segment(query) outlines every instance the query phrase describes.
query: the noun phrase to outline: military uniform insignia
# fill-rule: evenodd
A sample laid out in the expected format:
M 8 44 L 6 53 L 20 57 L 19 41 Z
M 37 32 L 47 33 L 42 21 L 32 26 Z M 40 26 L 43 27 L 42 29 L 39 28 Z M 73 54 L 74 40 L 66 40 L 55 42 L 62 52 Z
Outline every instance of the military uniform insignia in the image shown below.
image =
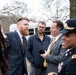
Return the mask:
M 61 70 L 63 65 L 63 62 L 62 62 L 60 63 L 59 63 L 58 68 L 58 72 L 59 74 Z
M 65 23 L 64 26 L 65 29 L 72 30 L 74 29 L 74 27 L 70 27 L 66 24 L 68 23 Z
M 72 54 L 72 59 L 76 58 L 76 54 L 74 54 L 73 56 Z
M 70 54 L 72 53 L 71 51 Z
M 65 56 L 69 55 L 67 54 L 66 52 Z

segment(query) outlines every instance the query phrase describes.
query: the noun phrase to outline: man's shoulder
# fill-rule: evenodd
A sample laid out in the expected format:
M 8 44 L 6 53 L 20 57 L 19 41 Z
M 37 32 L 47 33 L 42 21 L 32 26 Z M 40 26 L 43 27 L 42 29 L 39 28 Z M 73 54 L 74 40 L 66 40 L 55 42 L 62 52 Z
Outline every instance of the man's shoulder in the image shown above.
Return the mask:
M 31 35 L 30 37 L 29 35 L 29 39 L 34 39 L 35 37 L 35 35 Z
M 49 35 L 45 35 L 45 37 L 50 38 L 52 37 Z
M 49 40 L 53 39 L 50 37 L 52 36 L 45 35 L 45 38 Z
M 6 32 L 5 34 L 9 37 L 13 37 L 15 34 L 15 32 Z
M 4 34 L 13 34 L 15 32 L 7 32 Z

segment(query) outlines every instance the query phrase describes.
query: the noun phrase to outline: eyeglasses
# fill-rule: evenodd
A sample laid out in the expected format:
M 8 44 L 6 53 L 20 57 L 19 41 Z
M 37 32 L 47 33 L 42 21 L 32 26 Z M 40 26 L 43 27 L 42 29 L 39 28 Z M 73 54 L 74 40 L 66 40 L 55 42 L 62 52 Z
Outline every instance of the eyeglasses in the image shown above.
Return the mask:
M 40 28 L 44 29 L 46 27 L 38 26 Z

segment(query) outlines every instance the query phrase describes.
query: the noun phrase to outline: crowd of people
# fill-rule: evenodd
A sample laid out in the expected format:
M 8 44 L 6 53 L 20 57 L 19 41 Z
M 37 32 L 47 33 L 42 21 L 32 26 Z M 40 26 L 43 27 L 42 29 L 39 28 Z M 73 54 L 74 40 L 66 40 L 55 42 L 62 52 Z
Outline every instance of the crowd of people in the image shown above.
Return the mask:
M 76 18 L 74 18 L 68 19 L 64 24 L 62 21 L 58 20 L 52 22 L 52 25 L 50 25 L 50 36 L 51 34 L 52 38 L 45 34 L 46 24 L 44 21 L 39 21 L 37 26 L 37 30 L 36 34 L 33 35 L 28 38 L 28 41 L 25 36 L 28 36 L 29 34 L 29 19 L 24 17 L 20 17 L 17 21 L 16 26 L 17 24 L 17 28 L 16 30 L 12 32 L 8 32 L 4 33 L 3 30 L 2 26 L 0 24 L 0 75 L 76 75 L 76 70 L 75 72 L 76 66 L 76 38 Z M 30 64 L 30 69 L 28 70 L 27 71 L 26 57 Z

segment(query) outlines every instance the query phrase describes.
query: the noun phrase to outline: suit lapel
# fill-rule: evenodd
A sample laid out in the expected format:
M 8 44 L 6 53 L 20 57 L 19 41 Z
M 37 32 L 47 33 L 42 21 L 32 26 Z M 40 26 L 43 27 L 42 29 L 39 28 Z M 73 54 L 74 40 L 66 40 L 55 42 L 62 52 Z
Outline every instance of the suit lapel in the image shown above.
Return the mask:
M 62 35 L 57 39 L 58 40 L 54 43 L 59 43 L 61 41 Z
M 15 35 L 16 39 L 18 42 L 19 46 L 21 49 L 22 54 L 23 54 L 22 45 L 21 40 L 17 32 L 15 30 Z
M 59 43 L 61 42 L 62 34 L 53 45 L 52 48 L 55 48 L 58 44 Z M 51 53 L 52 51 L 54 49 L 51 49 Z

